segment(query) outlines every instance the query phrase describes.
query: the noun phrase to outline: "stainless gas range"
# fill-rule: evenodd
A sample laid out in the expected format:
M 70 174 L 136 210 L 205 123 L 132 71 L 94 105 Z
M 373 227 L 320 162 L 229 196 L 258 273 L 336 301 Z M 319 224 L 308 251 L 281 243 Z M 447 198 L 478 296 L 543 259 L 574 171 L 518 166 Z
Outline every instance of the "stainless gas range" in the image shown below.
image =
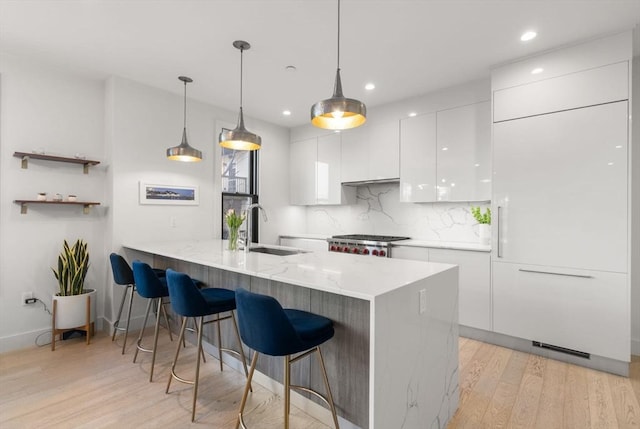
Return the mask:
M 407 237 L 359 234 L 351 235 L 337 235 L 327 239 L 329 251 L 382 257 L 390 257 L 390 242 L 410 239 Z

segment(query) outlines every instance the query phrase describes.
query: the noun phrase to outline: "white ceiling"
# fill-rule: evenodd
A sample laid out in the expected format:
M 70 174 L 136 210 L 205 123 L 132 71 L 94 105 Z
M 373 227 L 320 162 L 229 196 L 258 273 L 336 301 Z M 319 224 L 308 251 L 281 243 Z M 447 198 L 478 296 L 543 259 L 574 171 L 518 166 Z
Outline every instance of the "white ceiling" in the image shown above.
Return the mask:
M 0 0 L 0 51 L 44 60 L 71 67 L 79 73 L 98 78 L 117 75 L 180 94 L 184 91 L 178 75 L 188 75 L 195 80 L 188 88 L 188 97 L 233 110 L 239 107 L 239 52 L 231 46 L 234 40 L 241 39 L 251 42 L 252 48 L 244 53 L 244 114 L 285 126 L 296 126 L 309 122 L 309 109 L 314 102 L 331 97 L 336 64 L 337 0 L 49 0 Z M 342 0 L 341 61 L 344 96 L 362 100 L 370 107 L 426 93 L 438 89 L 489 76 L 491 67 L 523 56 L 601 35 L 632 28 L 640 22 L 640 0 Z M 527 29 L 538 31 L 538 37 L 527 43 L 520 42 L 519 37 Z M 376 90 L 365 91 L 366 82 L 375 82 Z M 284 108 L 293 111 L 289 118 L 282 115 Z M 286 72 L 287 65 L 294 65 L 298 71 Z

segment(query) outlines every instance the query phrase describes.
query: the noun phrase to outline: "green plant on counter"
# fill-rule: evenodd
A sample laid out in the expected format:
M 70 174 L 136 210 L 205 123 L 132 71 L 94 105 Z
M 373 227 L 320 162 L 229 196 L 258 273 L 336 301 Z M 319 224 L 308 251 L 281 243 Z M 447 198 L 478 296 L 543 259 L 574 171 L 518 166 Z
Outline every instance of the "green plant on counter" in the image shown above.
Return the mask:
M 62 252 L 58 255 L 58 270 L 51 268 L 58 283 L 60 296 L 79 295 L 84 293 L 84 283 L 89 265 L 89 254 L 87 245 L 83 240 L 79 239 L 70 247 L 66 240 L 64 240 Z
M 483 214 L 480 207 L 475 207 L 471 206 L 471 212 L 474 217 L 478 222 L 480 224 L 491 224 L 491 212 L 490 208 L 487 208 L 485 213 Z
M 246 212 L 242 212 L 241 214 L 236 214 L 234 209 L 229 209 L 225 215 L 225 221 L 228 227 L 229 233 L 228 240 L 229 238 L 228 247 L 229 250 L 238 250 L 238 243 L 239 229 L 242 224 L 246 218 Z

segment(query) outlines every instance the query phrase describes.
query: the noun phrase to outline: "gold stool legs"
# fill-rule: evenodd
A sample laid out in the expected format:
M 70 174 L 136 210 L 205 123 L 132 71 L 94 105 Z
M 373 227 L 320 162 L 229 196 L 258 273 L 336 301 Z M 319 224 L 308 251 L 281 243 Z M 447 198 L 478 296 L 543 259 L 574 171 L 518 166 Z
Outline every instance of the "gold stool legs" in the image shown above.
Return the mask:
M 193 380 L 184 379 L 177 375 L 175 369 L 181 348 L 183 347 L 185 330 L 189 318 L 183 316 L 183 319 L 175 355 L 171 368 L 169 377 L 165 393 L 169 393 L 171 382 L 174 378 L 179 381 L 188 384 L 194 384 L 194 389 L 192 403 L 192 412 L 191 421 L 195 422 L 196 403 L 199 383 L 200 357 L 204 358 L 204 353 L 202 345 L 203 332 L 204 324 L 213 323 L 217 323 L 218 345 L 221 371 L 223 367 L 222 356 L 222 350 L 232 353 L 240 356 L 245 370 L 245 373 L 248 377 L 246 361 L 233 310 L 230 316 L 221 317 L 217 313 L 215 319 L 204 322 L 204 317 L 194 318 L 196 320 L 195 327 L 197 335 L 197 350 L 196 354 L 197 358 L 195 376 Z M 222 343 L 220 329 L 220 321 L 232 318 L 239 345 L 240 345 L 240 353 L 230 349 L 222 348 Z M 247 389 L 251 389 L 250 382 L 247 385 Z
M 330 409 L 334 423 L 335 429 L 339 429 L 339 425 L 335 406 L 331 392 L 323 356 L 318 346 L 292 358 L 291 355 L 284 356 L 284 428 L 289 429 L 290 419 L 290 389 L 300 390 L 312 394 L 320 399 L 328 405 Z M 291 384 L 291 364 L 296 362 L 312 354 L 317 351 L 319 359 L 324 382 L 326 390 L 326 397 L 315 391 L 309 388 Z M 253 356 L 245 388 L 241 402 L 235 429 L 241 428 L 247 429 L 243 419 L 243 414 L 251 382 L 258 358 L 259 353 L 255 351 Z

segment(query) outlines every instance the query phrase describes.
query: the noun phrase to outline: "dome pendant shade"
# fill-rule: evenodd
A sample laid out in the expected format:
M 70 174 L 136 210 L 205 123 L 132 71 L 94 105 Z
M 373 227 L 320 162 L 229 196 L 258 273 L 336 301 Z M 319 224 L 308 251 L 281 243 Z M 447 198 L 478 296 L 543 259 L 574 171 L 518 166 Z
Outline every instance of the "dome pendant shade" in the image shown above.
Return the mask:
M 235 48 L 240 50 L 241 55 L 240 72 L 240 107 L 237 127 L 233 130 L 223 130 L 219 136 L 219 145 L 225 148 L 235 150 L 257 150 L 261 148 L 261 137 L 245 129 L 242 103 L 243 97 L 243 51 L 250 49 L 250 45 L 247 41 L 237 40 L 232 43 Z
M 244 125 L 243 111 L 241 106 L 237 127 L 233 130 L 223 130 L 220 134 L 219 139 L 219 143 L 222 147 L 235 150 L 257 150 L 261 148 L 261 137 L 247 130 Z
M 168 148 L 166 151 L 166 157 L 170 160 L 189 162 L 198 162 L 202 160 L 202 152 L 190 146 L 188 143 L 186 132 L 186 84 L 194 81 L 190 78 L 185 76 L 181 76 L 177 78 L 184 83 L 184 124 L 181 144 L 177 146 Z
M 186 162 L 197 162 L 202 160 L 202 152 L 192 147 L 188 143 L 186 133 L 186 128 L 184 128 L 183 131 L 182 141 L 181 144 L 175 147 L 168 148 L 166 152 L 167 159 Z
M 314 126 L 325 129 L 342 130 L 358 127 L 366 122 L 366 106 L 360 100 L 345 98 L 342 92 L 340 69 L 338 68 L 336 74 L 334 93 L 332 97 L 315 103 L 311 108 L 311 121 Z

